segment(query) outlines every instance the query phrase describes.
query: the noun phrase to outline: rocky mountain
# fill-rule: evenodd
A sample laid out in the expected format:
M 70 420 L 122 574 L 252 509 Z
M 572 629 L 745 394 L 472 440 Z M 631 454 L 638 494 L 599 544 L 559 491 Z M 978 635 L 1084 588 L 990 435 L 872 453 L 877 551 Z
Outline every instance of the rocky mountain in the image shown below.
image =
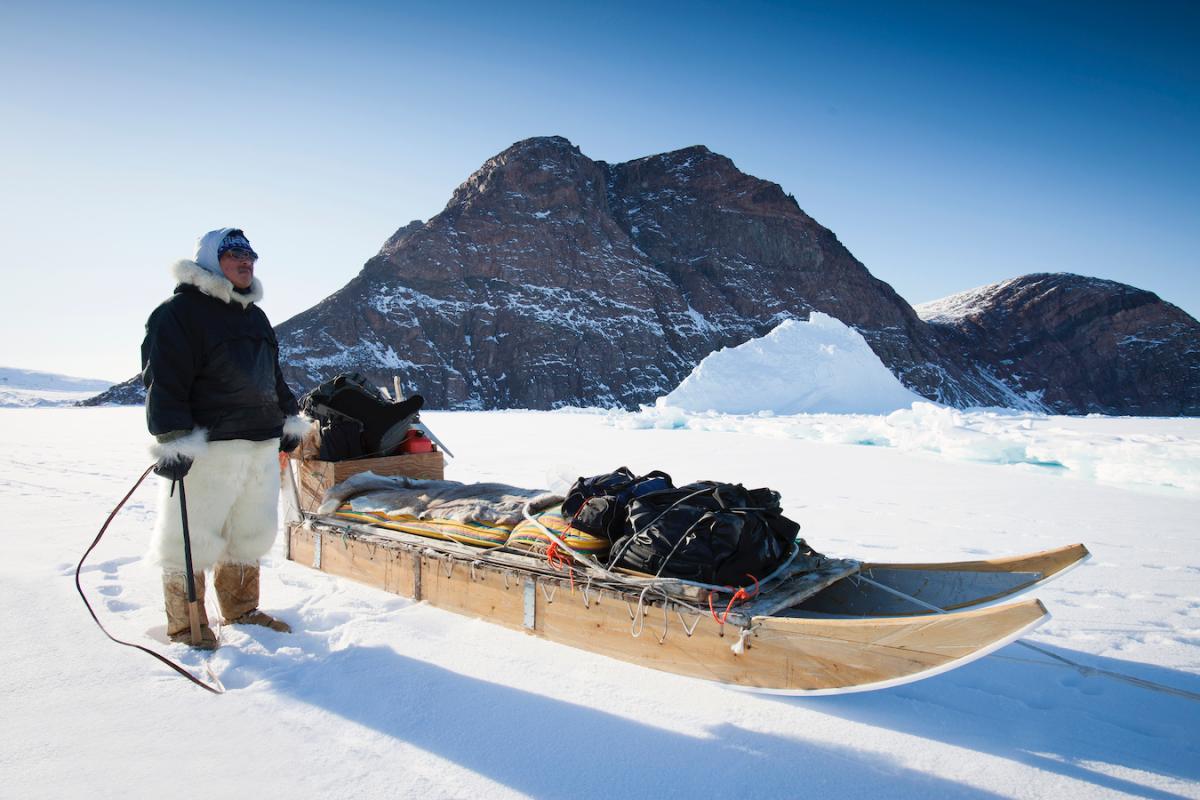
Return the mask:
M 919 315 L 937 330 L 950 347 L 958 348 L 960 356 L 987 363 L 995 375 L 1014 391 L 1055 412 L 1183 416 L 1200 415 L 1200 323 L 1153 293 L 1115 282 L 1069 274 L 1032 274 L 972 290 L 916 307 Z
M 821 310 L 858 328 L 887 366 L 923 395 L 958 405 L 1002 402 L 993 382 L 943 352 L 940 340 L 891 287 L 873 277 L 828 230 L 814 221 L 776 184 L 741 173 L 729 159 L 699 146 L 619 164 L 593 161 L 560 136 L 521 141 L 488 161 L 455 192 L 443 213 L 401 228 L 342 291 L 278 327 L 291 379 L 306 387 L 342 370 L 358 369 L 387 385 L 396 373 L 437 408 L 547 408 L 565 405 L 637 405 L 670 391 L 708 352 L 766 334 L 783 319 Z
M 128 379 L 111 387 L 103 392 L 80 401 L 77 405 L 86 407 L 91 406 L 139 405 L 145 402 L 145 391 L 141 384 L 141 379 L 139 375 Z
M 776 184 L 740 172 L 730 159 L 698 146 L 618 164 L 594 161 L 562 137 L 540 137 L 521 141 L 489 160 L 456 190 L 441 214 L 403 226 L 343 289 L 277 327 L 287 377 L 300 390 L 343 371 L 360 371 L 386 387 L 399 374 L 409 391 L 420 391 L 432 408 L 550 408 L 567 405 L 635 406 L 670 392 L 707 353 L 764 335 L 785 318 L 805 319 L 817 309 L 858 329 L 881 360 L 906 386 L 928 398 L 955 406 L 994 405 L 1078 413 L 1096 408 L 1084 390 L 1051 391 L 1061 372 L 1039 372 L 1034 361 L 1015 369 L 1005 346 L 980 343 L 947 319 L 924 320 Z M 95 402 L 129 401 L 141 396 L 134 381 L 115 388 Z M 1180 388 L 1156 384 L 1139 409 L 1157 392 L 1164 410 Z M 1142 396 L 1120 386 L 1096 398 Z M 1125 381 L 1131 373 L 1116 369 L 1101 380 Z

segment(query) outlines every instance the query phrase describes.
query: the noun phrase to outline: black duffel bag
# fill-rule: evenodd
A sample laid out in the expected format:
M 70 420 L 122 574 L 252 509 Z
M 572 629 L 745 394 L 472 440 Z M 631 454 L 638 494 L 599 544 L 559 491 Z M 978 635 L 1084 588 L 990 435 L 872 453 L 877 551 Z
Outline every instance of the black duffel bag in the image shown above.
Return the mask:
M 709 584 L 742 586 L 765 577 L 777 568 L 791 551 L 800 526 L 781 514 L 779 494 L 767 488 L 748 490 L 741 485 L 703 481 L 678 488 L 650 493 L 632 500 L 628 506 L 627 533 L 612 546 L 612 565 L 661 576 L 680 578 Z
M 620 467 L 613 472 L 589 477 L 581 477 L 576 480 L 567 493 L 562 506 L 562 514 L 573 528 L 593 535 L 615 540 L 625 534 L 625 523 L 628 505 L 635 498 L 648 493 L 673 488 L 671 476 L 661 471 L 653 471 L 643 476 L 635 476 L 627 467 Z
M 309 391 L 300 399 L 300 408 L 305 414 L 319 423 L 321 431 L 320 460 L 338 461 L 371 456 L 391 455 L 399 445 L 412 422 L 423 405 L 423 397 L 417 394 L 395 404 L 363 374 L 353 372 L 340 374 Z

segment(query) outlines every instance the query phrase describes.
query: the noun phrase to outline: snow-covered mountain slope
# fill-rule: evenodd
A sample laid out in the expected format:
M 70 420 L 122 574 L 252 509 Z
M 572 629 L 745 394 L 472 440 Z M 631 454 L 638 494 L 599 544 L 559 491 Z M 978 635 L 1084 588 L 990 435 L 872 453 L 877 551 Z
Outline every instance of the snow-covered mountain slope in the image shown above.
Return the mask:
M 880 414 L 911 406 L 915 402 L 924 402 L 924 398 L 905 388 L 880 360 L 858 332 L 831 316 L 814 311 L 806 323 L 787 319 L 765 336 L 731 348 L 724 348 L 705 357 L 676 389 L 657 400 L 657 405 L 692 411 L 715 411 L 742 415 L 766 410 L 779 415 L 811 412 Z
M 997 298 L 1021 279 L 1015 278 L 1008 280 L 982 286 L 960 292 L 935 300 L 913 306 L 920 317 L 927 322 L 942 324 L 957 324 L 965 319 L 979 316 L 989 311 L 997 303 Z
M 1200 322 L 1150 292 L 1108 280 L 1060 273 L 1027 275 L 964 292 L 915 307 L 918 314 L 939 333 L 948 346 L 970 354 L 982 371 L 1012 395 L 1002 405 L 1015 406 L 1014 400 L 1027 399 L 1037 408 L 1062 413 L 1095 413 L 1176 416 L 1200 416 Z
M 0 407 L 36 407 L 68 405 L 84 400 L 106 390 L 114 384 L 110 381 L 81 378 L 33 370 L 0 367 Z
M 281 546 L 266 560 L 262 605 L 297 628 L 290 636 L 259 628 L 223 628 L 223 646 L 209 661 L 229 691 L 212 698 L 143 654 L 113 645 L 96 628 L 74 592 L 74 565 L 113 505 L 148 464 L 143 415 L 135 408 L 0 410 L 0 668 L 4 677 L 0 783 L 11 797 L 240 797 L 253 791 L 290 798 L 641 797 L 1049 798 L 1200 797 L 1200 750 L 1195 699 L 1078 671 L 1015 644 L 959 670 L 914 684 L 860 695 L 806 699 L 752 695 L 607 659 L 397 597 L 286 561 Z M 680 481 L 710 478 L 776 488 L 808 541 L 830 555 L 885 561 L 975 559 L 1084 541 L 1095 557 L 1071 573 L 1034 591 L 1054 616 L 1026 640 L 1069 660 L 1200 696 L 1200 493 L 1166 488 L 1140 489 L 1065 478 L 1069 470 L 1026 464 L 970 463 L 936 454 L 793 438 L 754 428 L 754 417 L 728 417 L 720 430 L 622 428 L 630 414 L 567 412 L 425 412 L 424 421 L 459 454 L 446 475 L 464 481 L 501 480 L 533 488 L 626 464 L 640 472 L 661 467 Z M 142 559 L 153 522 L 157 492 L 143 485 L 94 553 L 80 581 L 113 634 L 149 644 L 203 671 L 205 657 L 164 643 L 160 578 Z M 1047 419 L 1030 423 L 1052 448 L 1158 435 L 1185 447 L 1200 447 L 1197 420 Z M 961 433 L 981 453 L 996 434 L 982 423 Z M 932 441 L 942 420 L 915 422 Z M 582 602 L 564 588 L 553 602 Z M 685 635 L 674 619 L 666 635 Z

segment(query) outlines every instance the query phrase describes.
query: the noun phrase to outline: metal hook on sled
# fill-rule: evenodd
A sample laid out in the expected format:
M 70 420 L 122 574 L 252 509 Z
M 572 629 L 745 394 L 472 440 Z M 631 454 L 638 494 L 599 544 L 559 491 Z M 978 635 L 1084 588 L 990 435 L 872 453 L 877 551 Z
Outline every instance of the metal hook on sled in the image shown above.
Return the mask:
M 688 638 L 690 638 L 704 615 L 702 613 L 698 613 L 690 626 L 686 622 L 681 612 L 677 611 L 681 624 Z
M 662 636 L 660 637 L 656 635 L 657 640 L 660 645 L 664 644 L 669 630 L 669 609 L 668 611 L 669 602 L 664 598 L 663 608 L 664 616 L 664 628 Z
M 639 595 L 636 617 L 634 612 L 630 608 L 631 622 L 631 635 L 635 638 L 639 638 L 644 628 L 645 615 L 643 612 L 645 597 L 651 587 L 646 586 Z M 627 609 L 630 604 L 626 601 Z

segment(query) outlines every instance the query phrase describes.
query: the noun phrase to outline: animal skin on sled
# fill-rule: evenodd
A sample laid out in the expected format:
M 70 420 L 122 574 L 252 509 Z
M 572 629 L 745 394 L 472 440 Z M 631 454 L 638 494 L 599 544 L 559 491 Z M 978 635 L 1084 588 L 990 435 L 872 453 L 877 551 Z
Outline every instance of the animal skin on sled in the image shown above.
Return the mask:
M 531 490 L 500 483 L 480 483 L 466 484 L 456 481 L 419 479 L 402 476 L 381 476 L 369 471 L 352 476 L 328 490 L 317 512 L 321 515 L 331 514 L 348 501 L 355 512 L 381 511 L 396 516 L 408 516 L 418 519 L 443 519 L 461 522 L 475 522 L 508 527 L 517 525 L 523 518 L 523 510 L 528 503 L 533 514 L 563 501 L 561 496 L 542 490 Z

